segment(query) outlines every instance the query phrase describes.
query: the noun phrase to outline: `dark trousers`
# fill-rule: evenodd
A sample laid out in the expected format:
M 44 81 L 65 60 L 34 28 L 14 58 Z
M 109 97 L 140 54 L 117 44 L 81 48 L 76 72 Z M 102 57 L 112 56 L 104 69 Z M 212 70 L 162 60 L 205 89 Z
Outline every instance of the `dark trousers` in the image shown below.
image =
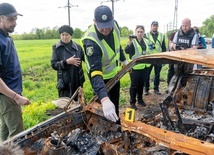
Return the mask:
M 145 89 L 148 90 L 149 90 L 150 86 L 150 75 L 153 68 L 154 67 L 155 76 L 154 79 L 154 88 L 155 90 L 159 90 L 160 78 L 160 74 L 162 67 L 162 65 L 150 65 L 150 67 L 148 67 L 147 78 L 146 76 L 145 85 Z
M 136 96 L 138 98 L 138 102 L 139 101 L 143 100 L 143 90 L 144 84 L 146 77 L 148 68 L 143 68 L 145 69 L 136 70 L 132 69 L 132 72 L 130 74 L 131 83 L 130 90 L 130 103 L 133 104 L 131 103 L 135 104 L 136 100 Z
M 174 72 L 174 64 L 169 64 L 169 67 L 167 77 L 167 84 L 169 85 L 171 79 L 175 73 Z
M 110 99 L 114 104 L 115 106 L 116 113 L 119 117 L 119 105 L 120 91 L 120 82 L 119 80 L 109 92 L 108 94 Z M 105 84 L 106 83 L 110 80 L 104 80 Z
M 67 86 L 66 84 L 63 89 L 58 89 L 58 93 L 59 97 L 66 97 L 71 98 L 76 91 L 80 86 L 83 87 L 83 84 L 79 84 L 78 82 L 74 83 L 71 84 L 70 82 Z M 74 98 L 75 102 L 76 101 L 78 100 L 78 96 L 77 94 Z

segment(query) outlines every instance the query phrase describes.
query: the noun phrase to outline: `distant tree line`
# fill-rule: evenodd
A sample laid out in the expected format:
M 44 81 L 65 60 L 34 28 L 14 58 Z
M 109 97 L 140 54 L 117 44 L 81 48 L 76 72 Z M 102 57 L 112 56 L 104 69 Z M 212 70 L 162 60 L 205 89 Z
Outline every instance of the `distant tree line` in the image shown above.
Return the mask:
M 214 33 L 214 15 L 211 15 L 210 17 L 205 20 L 202 24 L 204 25 L 200 27 L 196 25 L 192 25 L 192 26 L 196 26 L 200 28 L 199 29 L 201 35 L 205 35 L 207 38 L 211 38 Z M 168 36 L 170 35 L 172 31 L 176 31 L 174 30 L 169 31 L 167 32 L 167 36 Z
M 60 37 L 58 30 L 59 27 L 56 26 L 51 29 L 50 27 L 46 27 L 41 29 L 37 28 L 33 28 L 30 33 L 16 34 L 12 34 L 13 39 L 18 40 L 29 40 L 46 39 L 59 39 Z M 78 28 L 75 28 L 74 31 L 72 38 L 74 38 L 78 39 L 82 37 L 82 36 L 85 32 Z M 133 33 L 133 31 L 128 29 L 129 28 L 125 26 L 121 28 L 121 36 L 127 37 L 128 35 Z
M 51 29 L 50 27 L 46 27 L 41 29 L 39 28 L 33 28 L 30 33 L 16 34 L 12 34 L 13 39 L 22 40 L 29 40 L 46 39 L 59 39 L 60 37 L 58 30 L 59 27 L 56 26 Z M 200 33 L 201 34 L 206 36 L 207 37 L 212 37 L 212 36 L 214 33 L 214 15 L 212 15 L 203 22 L 203 26 L 201 27 L 199 27 Z M 134 32 L 127 27 L 125 26 L 120 28 L 122 37 L 127 37 Z M 74 32 L 72 37 L 78 39 L 82 37 L 82 36 L 85 32 L 78 28 L 76 28 L 75 27 Z M 168 36 L 173 31 L 169 31 L 165 34 Z M 193 26 L 198 26 L 196 25 L 195 25 Z
M 207 36 L 205 37 L 211 38 L 214 33 L 214 15 L 211 15 L 210 18 L 208 18 L 203 22 L 203 26 L 199 28 L 200 34 L 205 35 Z
M 13 39 L 18 40 L 31 40 L 48 39 L 59 39 L 60 37 L 60 33 L 59 35 L 58 28 L 60 28 L 56 26 L 51 29 L 50 27 L 46 27 L 41 29 L 39 28 L 33 28 L 30 33 L 16 34 L 12 34 Z M 81 36 L 82 36 L 84 32 L 79 29 L 80 28 L 76 28 L 74 29 L 73 38 L 81 38 Z

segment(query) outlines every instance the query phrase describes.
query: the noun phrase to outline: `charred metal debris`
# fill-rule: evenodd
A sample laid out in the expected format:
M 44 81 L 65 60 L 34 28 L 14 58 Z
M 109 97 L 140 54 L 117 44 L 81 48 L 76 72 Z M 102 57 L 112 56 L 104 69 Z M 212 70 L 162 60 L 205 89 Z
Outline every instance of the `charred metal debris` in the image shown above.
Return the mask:
M 134 122 L 126 121 L 122 113 L 120 117 L 120 123 L 114 123 L 107 120 L 103 117 L 101 105 L 97 101 L 96 95 L 86 106 L 82 88 L 79 88 L 75 94 L 68 102 L 64 109 L 64 112 L 42 123 L 15 136 L 4 142 L 5 145 L 19 145 L 26 155 L 108 155 L 209 155 L 213 154 L 214 148 L 214 70 L 209 68 L 205 68 L 201 70 L 195 70 L 191 72 L 180 72 L 174 76 L 170 83 L 169 89 L 171 93 L 162 102 L 151 106 L 148 106 L 141 112 L 140 117 L 136 118 Z M 114 79 L 110 80 L 107 85 L 108 92 L 120 78 L 128 72 L 137 63 L 171 63 L 179 65 L 183 63 L 196 63 L 210 67 L 214 67 L 214 50 L 209 50 L 200 52 L 190 51 L 169 52 L 169 54 L 160 54 L 147 56 L 135 59 L 121 70 Z M 74 103 L 73 98 L 78 94 L 78 102 Z

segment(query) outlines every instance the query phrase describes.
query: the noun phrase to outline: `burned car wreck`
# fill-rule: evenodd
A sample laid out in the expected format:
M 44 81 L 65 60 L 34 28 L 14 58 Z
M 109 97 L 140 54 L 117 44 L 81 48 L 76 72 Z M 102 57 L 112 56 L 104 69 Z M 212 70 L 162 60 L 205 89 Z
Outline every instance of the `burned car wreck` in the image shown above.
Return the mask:
M 214 68 L 214 49 L 207 50 L 184 50 L 172 52 L 168 52 L 136 58 L 126 66 L 111 80 L 106 84 L 108 92 L 112 88 L 117 81 L 130 71 L 133 66 L 138 63 L 169 64 L 174 64 L 178 66 L 178 72 L 171 81 L 170 87 L 170 94 L 161 102 L 156 104 L 154 109 L 146 107 L 143 113 L 133 121 L 127 121 L 124 112 L 120 116 L 121 123 L 117 124 L 107 120 L 103 115 L 101 106 L 97 101 L 96 95 L 87 105 L 85 102 L 83 89 L 80 87 L 67 103 L 64 108 L 65 112 L 57 115 L 52 118 L 33 127 L 5 141 L 3 145 L 18 145 L 27 155 L 31 154 L 52 155 L 123 155 L 127 154 L 134 155 L 212 155 L 214 148 Z M 200 70 L 195 70 L 191 71 L 183 68 L 191 64 L 200 64 L 204 67 Z M 77 94 L 79 102 L 74 102 L 73 99 Z

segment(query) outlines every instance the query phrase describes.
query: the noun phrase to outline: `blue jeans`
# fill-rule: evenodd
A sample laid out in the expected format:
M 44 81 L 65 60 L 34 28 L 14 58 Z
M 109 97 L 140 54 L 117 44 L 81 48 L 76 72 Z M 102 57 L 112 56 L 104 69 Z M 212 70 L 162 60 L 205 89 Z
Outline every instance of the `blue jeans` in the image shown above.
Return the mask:
M 198 65 L 197 63 L 197 69 L 202 69 L 202 65 Z

